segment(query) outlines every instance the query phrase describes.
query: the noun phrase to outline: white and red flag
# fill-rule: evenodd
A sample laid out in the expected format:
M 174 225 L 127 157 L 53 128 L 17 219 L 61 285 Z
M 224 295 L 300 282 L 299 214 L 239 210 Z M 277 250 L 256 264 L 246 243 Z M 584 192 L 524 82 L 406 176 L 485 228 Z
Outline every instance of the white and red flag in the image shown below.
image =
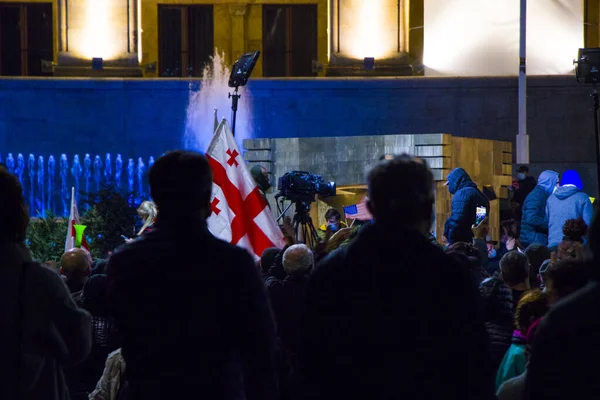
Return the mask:
M 75 194 L 75 188 L 72 188 L 72 195 L 70 213 L 68 226 L 65 244 L 65 252 L 71 249 L 76 247 L 76 234 L 75 225 L 80 225 L 80 221 Z M 81 243 L 81 248 L 85 250 L 89 255 L 90 251 L 90 248 L 84 234 Z
M 223 119 L 216 130 L 214 137 L 206 153 L 213 175 L 213 185 L 211 201 L 211 214 L 207 221 L 209 229 L 213 235 L 232 244 L 245 248 L 256 258 L 260 258 L 264 250 L 270 247 L 283 247 L 285 242 L 281 229 L 275 220 L 267 203 L 260 192 L 239 150 L 227 121 Z

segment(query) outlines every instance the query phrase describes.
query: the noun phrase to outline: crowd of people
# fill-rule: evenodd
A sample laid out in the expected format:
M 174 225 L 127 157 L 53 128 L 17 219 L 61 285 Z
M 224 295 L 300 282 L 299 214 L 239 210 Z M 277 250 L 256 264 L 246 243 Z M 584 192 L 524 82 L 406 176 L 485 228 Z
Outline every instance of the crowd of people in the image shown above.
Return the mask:
M 476 208 L 489 208 L 489 199 L 462 168 L 453 169 L 446 179 L 453 205 L 439 244 L 431 232 L 434 189 L 433 174 L 422 160 L 405 155 L 383 158 L 367 173 L 368 208 L 374 220 L 346 225 L 336 209 L 329 210 L 320 231 L 321 240 L 313 250 L 297 240 L 289 218 L 282 223 L 286 247 L 266 249 L 257 265 L 246 251 L 215 238 L 207 229 L 213 176 L 204 155 L 176 150 L 158 159 L 148 173 L 153 201 L 139 208 L 144 224 L 137 237 L 115 250 L 108 260 L 92 260 L 83 249 L 67 250 L 58 265 L 34 263 L 23 243 L 29 220 L 19 181 L 0 166 L 0 341 L 1 350 L 0 399 L 101 400 L 176 399 L 188 398 L 270 400 L 370 398 L 374 399 L 543 399 L 592 398 L 600 394 L 597 372 L 599 320 L 595 307 L 600 301 L 597 260 L 600 255 L 600 221 L 592 221 L 593 205 L 575 171 L 543 171 L 537 180 L 521 167 L 513 199 L 515 212 L 500 224 L 499 243 L 491 240 L 488 219 L 477 221 Z M 266 181 L 265 171 L 256 169 L 255 176 Z

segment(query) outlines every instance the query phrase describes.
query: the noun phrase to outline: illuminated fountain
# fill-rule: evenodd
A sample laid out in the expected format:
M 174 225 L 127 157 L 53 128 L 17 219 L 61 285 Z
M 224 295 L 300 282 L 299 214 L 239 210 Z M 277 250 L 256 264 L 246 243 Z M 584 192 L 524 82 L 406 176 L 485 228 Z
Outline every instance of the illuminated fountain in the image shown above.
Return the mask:
M 184 137 L 184 147 L 204 152 L 206 151 L 214 133 L 214 109 L 218 110 L 219 118 L 226 118 L 231 124 L 231 101 L 227 94 L 233 91 L 228 86 L 230 70 L 224 62 L 224 54 L 215 49 L 215 55 L 203 72 L 199 90 L 190 84 L 189 104 L 188 104 Z M 236 140 L 240 148 L 244 139 L 253 138 L 253 130 L 251 114 L 251 103 L 247 89 L 241 91 L 241 96 L 238 109 L 236 123 Z
M 95 192 L 109 186 L 121 190 L 120 185 L 123 166 L 123 157 L 118 153 L 113 164 L 110 152 L 106 154 L 104 165 L 100 155 L 96 155 L 92 161 L 90 154 L 85 154 L 82 166 L 78 153 L 72 156 L 72 164 L 68 161 L 71 157 L 63 153 L 58 158 L 58 166 L 54 155 L 39 155 L 29 154 L 27 164 L 22 153 L 18 153 L 16 161 L 12 153 L 8 153 L 4 163 L 8 171 L 18 177 L 23 189 L 24 198 L 28 200 L 30 214 L 35 217 L 40 216 L 45 216 L 47 212 L 57 215 L 65 216 L 69 214 L 71 187 L 75 187 L 76 203 L 82 203 L 87 199 L 90 192 Z M 137 164 L 134 163 L 134 158 L 130 158 L 128 166 L 128 192 L 124 193 L 128 195 L 133 205 L 137 205 L 149 197 L 149 186 L 147 180 L 147 172 L 154 163 L 156 157 L 150 156 L 146 165 L 144 157 L 137 157 Z M 89 209 L 87 201 L 84 208 Z M 82 176 L 85 181 L 83 185 L 81 181 Z M 90 185 L 93 179 L 94 185 Z

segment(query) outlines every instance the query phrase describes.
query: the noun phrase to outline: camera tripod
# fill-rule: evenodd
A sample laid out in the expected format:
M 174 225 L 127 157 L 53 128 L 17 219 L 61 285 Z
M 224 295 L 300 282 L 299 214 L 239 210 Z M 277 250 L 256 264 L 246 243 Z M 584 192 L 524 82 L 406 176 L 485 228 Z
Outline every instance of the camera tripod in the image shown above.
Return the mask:
M 310 208 L 310 204 L 302 201 L 295 202 L 296 210 L 293 219 L 293 223 L 295 235 L 298 241 L 301 241 L 313 250 L 319 241 L 319 237 L 316 229 L 313 224 L 311 216 L 309 214 Z
M 305 244 L 312 249 L 316 246 L 320 239 L 319 238 L 316 228 L 314 227 L 312 219 L 309 213 L 310 209 L 310 202 L 302 201 L 292 201 L 282 212 L 279 203 L 277 204 L 280 214 L 276 221 L 280 220 L 291 206 L 293 203 L 295 206 L 295 212 L 292 221 L 295 236 L 298 241 Z

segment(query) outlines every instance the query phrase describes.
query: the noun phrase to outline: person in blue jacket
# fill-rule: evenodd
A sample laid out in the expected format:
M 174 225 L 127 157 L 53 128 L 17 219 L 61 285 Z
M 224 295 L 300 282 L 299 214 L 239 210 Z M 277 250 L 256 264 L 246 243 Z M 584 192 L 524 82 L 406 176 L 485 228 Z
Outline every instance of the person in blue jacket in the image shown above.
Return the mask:
M 548 219 L 546 213 L 547 200 L 556 188 L 559 180 L 559 175 L 556 171 L 546 170 L 539 175 L 538 182 L 535 187 L 526 198 L 522 206 L 522 212 L 520 241 L 523 247 L 527 248 L 530 245 L 535 243 L 546 246 L 548 243 Z
M 473 238 L 472 227 L 476 221 L 476 207 L 484 207 L 489 210 L 489 201 L 477 187 L 463 168 L 455 168 L 448 174 L 446 186 L 447 184 L 450 194 L 453 194 L 451 209 L 451 214 L 445 224 L 444 235 L 449 245 L 458 242 L 464 242 L 471 243 Z
M 563 238 L 563 227 L 566 221 L 570 219 L 583 219 L 586 224 L 590 226 L 593 215 L 593 206 L 589 196 L 582 191 L 583 184 L 577 172 L 573 170 L 568 170 L 563 173 L 561 181 L 561 185 L 549 198 L 547 202 L 548 226 L 549 231 L 548 236 L 548 247 L 552 250 L 556 249 Z

